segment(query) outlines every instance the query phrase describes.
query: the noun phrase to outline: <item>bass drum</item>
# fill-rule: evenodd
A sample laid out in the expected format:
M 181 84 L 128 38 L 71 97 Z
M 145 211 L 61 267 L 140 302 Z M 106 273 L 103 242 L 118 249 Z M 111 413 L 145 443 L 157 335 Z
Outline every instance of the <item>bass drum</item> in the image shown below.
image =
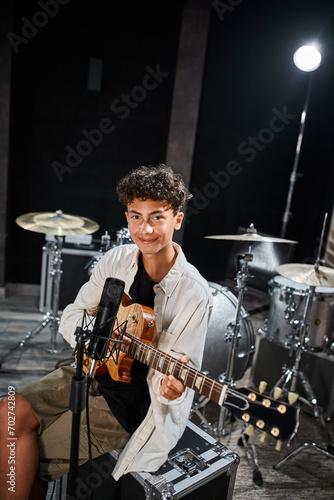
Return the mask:
M 227 288 L 212 282 L 208 282 L 213 298 L 213 307 L 207 333 L 202 365 L 202 371 L 216 379 L 226 372 L 229 358 L 230 350 L 232 342 L 226 339 L 226 334 L 233 331 L 233 326 L 235 322 L 238 302 L 237 298 Z M 246 370 L 251 364 L 252 356 L 255 350 L 254 330 L 249 315 L 243 307 L 241 307 L 240 316 L 240 337 L 237 345 L 232 375 L 234 381 L 240 380 L 243 376 Z

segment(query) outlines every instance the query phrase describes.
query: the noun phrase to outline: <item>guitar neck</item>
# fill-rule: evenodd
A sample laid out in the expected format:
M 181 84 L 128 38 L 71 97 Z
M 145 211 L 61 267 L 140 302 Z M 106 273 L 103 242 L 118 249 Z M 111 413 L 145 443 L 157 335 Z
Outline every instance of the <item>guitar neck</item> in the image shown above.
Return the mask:
M 166 375 L 172 375 L 183 383 L 187 387 L 208 398 L 219 405 L 223 405 L 226 394 L 229 390 L 227 385 L 220 383 L 211 377 L 206 375 L 192 367 L 183 363 L 180 361 L 147 343 L 139 339 L 131 334 L 125 334 L 133 341 L 122 351 L 135 359 L 152 368 Z
M 187 387 L 221 406 L 226 406 L 235 417 L 255 426 L 259 429 L 270 434 L 284 443 L 289 444 L 299 428 L 299 415 L 300 409 L 286 404 L 247 388 L 236 389 L 219 382 L 213 378 L 178 360 L 128 332 L 125 334 L 131 339 L 131 343 L 122 349 L 123 353 L 164 374 L 172 375 L 179 380 Z

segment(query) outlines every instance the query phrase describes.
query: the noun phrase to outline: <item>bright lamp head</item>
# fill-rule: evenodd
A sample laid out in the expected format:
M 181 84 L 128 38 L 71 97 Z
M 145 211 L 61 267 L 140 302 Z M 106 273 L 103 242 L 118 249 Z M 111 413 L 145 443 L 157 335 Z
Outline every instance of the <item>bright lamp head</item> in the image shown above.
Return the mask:
M 301 70 L 306 72 L 310 72 L 316 70 L 320 66 L 321 62 L 321 55 L 319 51 L 315 47 L 311 45 L 307 45 L 299 48 L 294 54 L 293 59 L 296 66 Z

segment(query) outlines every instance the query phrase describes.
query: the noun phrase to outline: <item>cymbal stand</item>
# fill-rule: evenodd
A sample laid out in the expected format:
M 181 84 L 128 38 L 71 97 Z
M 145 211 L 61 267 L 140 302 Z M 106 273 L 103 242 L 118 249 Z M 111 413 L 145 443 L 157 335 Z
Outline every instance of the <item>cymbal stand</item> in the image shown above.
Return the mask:
M 295 392 L 298 379 L 300 379 L 301 384 L 307 398 L 299 396 L 299 400 L 303 403 L 312 408 L 314 416 L 320 423 L 325 434 L 328 445 L 327 450 L 313 443 L 304 443 L 273 467 L 278 470 L 286 463 L 304 449 L 311 447 L 324 454 L 334 459 L 334 449 L 331 444 L 331 438 L 329 433 L 322 413 L 322 409 L 318 406 L 318 402 L 308 379 L 300 369 L 302 354 L 307 350 L 306 346 L 307 342 L 307 331 L 308 329 L 307 318 L 312 305 L 315 291 L 315 286 L 310 286 L 307 294 L 303 317 L 298 327 L 299 339 L 294 346 L 296 352 L 294 365 L 290 368 L 285 367 L 284 373 L 275 385 L 277 387 L 281 387 L 283 392 L 287 393 L 287 388 L 290 383 L 290 392 Z
M 56 345 L 56 339 L 60 323 L 60 319 L 58 315 L 59 309 L 59 305 L 60 287 L 62 271 L 61 267 L 62 263 L 62 242 L 61 237 L 55 236 L 55 242 L 52 255 L 50 275 L 52 279 L 53 288 L 52 303 L 52 313 L 45 313 L 48 317 L 48 323 L 50 323 L 51 337 L 51 348 L 50 352 L 57 352 Z
M 244 294 L 247 290 L 246 284 L 249 279 L 253 277 L 249 272 L 248 265 L 253 260 L 252 249 L 252 245 L 249 243 L 249 249 L 247 254 L 237 256 L 237 274 L 235 279 L 237 283 L 236 290 L 238 291 L 236 316 L 235 323 L 231 325 L 225 336 L 226 341 L 231 341 L 226 372 L 219 377 L 219 381 L 227 383 L 231 386 L 236 386 L 233 377 L 234 362 L 239 340 L 241 338 L 240 329 L 240 320 Z M 263 485 L 262 475 L 259 469 L 259 464 L 256 450 L 252 436 L 247 436 L 250 442 L 245 438 L 244 430 L 238 443 L 245 447 L 248 460 L 252 460 L 254 465 L 253 474 L 253 482 L 259 486 Z M 224 428 L 225 421 L 227 414 L 227 409 L 221 406 L 217 431 L 222 436 L 227 434 Z M 241 265 L 241 260 L 244 263 Z
M 226 372 L 220 374 L 218 378 L 219 382 L 225 383 L 231 386 L 236 386 L 233 377 L 234 361 L 239 340 L 241 338 L 240 329 L 240 322 L 243 297 L 246 290 L 246 283 L 252 276 L 249 272 L 247 264 L 253 260 L 253 256 L 251 253 L 251 243 L 249 246 L 249 253 L 237 256 L 237 274 L 235 279 L 237 283 L 236 289 L 238 292 L 238 296 L 235 322 L 230 324 L 225 334 L 225 342 L 231 342 L 228 355 Z M 209 398 L 200 398 L 199 402 L 194 404 L 191 412 L 197 414 L 207 427 L 211 425 L 205 418 L 203 414 L 200 410 L 208 403 Z M 220 410 L 218 424 L 214 432 L 221 436 L 228 434 L 224 427 L 227 409 L 221 406 Z M 240 263 L 242 260 L 244 261 L 242 267 Z
M 231 386 L 235 385 L 233 378 L 234 359 L 239 340 L 241 338 L 240 329 L 240 319 L 244 293 L 247 290 L 246 285 L 247 280 L 252 277 L 248 269 L 248 262 L 252 262 L 253 256 L 251 253 L 251 245 L 249 245 L 249 253 L 244 255 L 237 255 L 237 273 L 236 277 L 238 294 L 238 298 L 235 323 L 231 323 L 225 333 L 225 341 L 231 342 L 228 357 L 226 372 L 219 375 L 218 380 Z M 202 410 L 210 400 L 209 398 L 202 397 L 197 401 L 195 401 L 191 410 L 191 415 L 196 414 L 201 420 L 202 426 L 207 429 L 211 427 L 211 425 L 205 417 Z M 219 417 L 217 427 L 211 430 L 217 435 L 222 436 L 229 434 L 224 427 L 228 409 L 220 406 Z M 244 260 L 244 262 L 240 270 L 240 267 L 241 260 Z
M 0 369 L 4 359 L 6 359 L 10 353 L 12 353 L 18 349 L 23 349 L 27 342 L 37 335 L 49 324 L 51 332 L 51 348 L 46 350 L 51 353 L 57 353 L 56 345 L 56 341 L 60 320 L 58 316 L 59 306 L 59 299 L 61 275 L 62 273 L 61 267 L 62 261 L 61 257 L 62 249 L 62 241 L 60 236 L 54 235 L 55 239 L 52 250 L 52 256 L 50 264 L 50 276 L 52 280 L 52 311 L 46 312 L 41 323 L 35 328 L 27 333 L 25 337 L 21 340 L 12 348 L 7 351 L 2 357 L 0 361 Z
M 225 336 L 225 340 L 231 342 L 229 352 L 226 372 L 219 375 L 219 381 L 227 384 L 233 387 L 235 384 L 233 377 L 234 362 L 239 341 L 241 337 L 240 330 L 240 320 L 244 294 L 247 290 L 246 284 L 249 279 L 253 277 L 249 272 L 248 265 L 253 260 L 253 256 L 251 252 L 253 246 L 249 243 L 249 249 L 247 254 L 237 256 L 237 274 L 235 279 L 237 283 L 236 290 L 238 291 L 236 315 L 235 322 L 229 326 Z M 253 482 L 259 486 L 263 485 L 262 475 L 259 469 L 259 463 L 256 450 L 252 436 L 245 437 L 244 430 L 238 443 L 245 447 L 248 460 L 252 460 L 254 465 L 253 474 Z M 228 434 L 225 428 L 225 423 L 228 410 L 223 405 L 220 409 L 217 430 L 217 435 L 224 436 Z M 241 265 L 241 260 L 244 263 Z
M 248 269 L 248 263 L 253 260 L 253 256 L 251 253 L 251 243 L 249 246 L 249 252 L 246 254 L 237 256 L 237 274 L 235 279 L 237 283 L 236 288 L 238 292 L 236 314 L 235 322 L 229 325 L 227 332 L 225 334 L 225 341 L 230 342 L 230 346 L 228 356 L 226 372 L 221 374 L 219 377 L 219 381 L 229 384 L 231 386 L 235 386 L 235 383 L 233 379 L 234 362 L 239 341 L 241 337 L 240 330 L 240 320 L 244 294 L 247 289 L 246 287 L 246 283 L 252 276 Z M 220 435 L 225 435 L 226 433 L 224 426 L 227 413 L 227 409 L 221 406 L 220 411 L 217 432 Z M 244 263 L 241 265 L 241 260 Z

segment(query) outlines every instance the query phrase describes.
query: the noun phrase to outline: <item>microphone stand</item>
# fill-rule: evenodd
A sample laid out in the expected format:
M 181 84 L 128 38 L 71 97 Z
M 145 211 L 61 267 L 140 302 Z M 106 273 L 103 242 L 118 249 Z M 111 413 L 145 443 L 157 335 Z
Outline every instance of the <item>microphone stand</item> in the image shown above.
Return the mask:
M 76 374 L 72 379 L 69 408 L 72 412 L 72 424 L 71 443 L 69 476 L 67 486 L 67 493 L 66 500 L 72 500 L 77 499 L 76 491 L 78 475 L 79 450 L 81 423 L 81 414 L 85 407 L 85 389 L 89 390 L 90 384 L 87 383 L 94 378 L 97 360 L 91 358 L 91 366 L 94 366 L 94 370 L 89 372 L 89 378 L 86 385 L 86 377 L 83 371 L 84 353 L 87 341 L 93 333 L 88 329 L 91 324 L 91 321 L 86 322 L 87 313 L 85 309 L 81 327 L 77 327 L 75 335 L 77 344 L 76 349 L 77 356 L 76 363 Z M 121 349 L 122 341 L 126 328 L 127 320 L 119 326 L 117 322 L 116 328 L 111 331 L 108 337 L 98 337 L 105 342 L 104 346 L 98 359 L 104 364 L 111 355 L 116 365 L 118 364 L 119 354 Z M 119 331 L 119 340 L 112 339 L 111 336 L 114 331 Z M 117 320 L 116 316 L 106 321 Z M 112 341 L 113 347 L 109 346 Z M 106 353 L 110 349 L 109 355 Z
M 73 412 L 72 419 L 71 450 L 70 455 L 70 464 L 69 477 L 67 491 L 67 500 L 72 500 L 76 498 L 76 490 L 78 474 L 79 449 L 81 422 L 81 414 L 85 407 L 85 397 L 86 377 L 83 371 L 83 363 L 85 343 L 89 339 L 91 332 L 86 329 L 85 331 L 82 326 L 77 328 L 76 333 L 77 349 L 76 374 L 72 379 L 69 408 Z

